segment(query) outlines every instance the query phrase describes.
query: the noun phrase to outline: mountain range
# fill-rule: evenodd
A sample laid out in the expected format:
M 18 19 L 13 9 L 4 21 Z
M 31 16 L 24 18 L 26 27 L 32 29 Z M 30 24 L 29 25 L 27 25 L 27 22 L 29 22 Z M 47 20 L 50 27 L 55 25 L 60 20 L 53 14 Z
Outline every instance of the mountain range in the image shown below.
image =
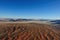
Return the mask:
M 44 19 L 24 19 L 20 18 L 16 19 L 10 18 L 0 18 L 0 22 L 16 22 L 20 21 L 18 22 L 25 21 L 41 21 L 46 22 L 44 21 L 49 22 L 55 24 L 60 24 L 60 20 L 56 20 Z

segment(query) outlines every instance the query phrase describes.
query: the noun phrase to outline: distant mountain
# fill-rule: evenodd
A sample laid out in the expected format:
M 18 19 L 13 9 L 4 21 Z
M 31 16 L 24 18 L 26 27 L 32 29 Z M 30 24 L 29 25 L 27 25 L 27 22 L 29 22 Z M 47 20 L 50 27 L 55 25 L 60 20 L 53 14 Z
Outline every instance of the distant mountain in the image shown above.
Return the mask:
M 8 18 L 0 18 L 0 22 L 5 22 L 11 20 Z
M 0 22 L 11 22 L 22 21 L 34 21 L 34 19 L 20 19 L 22 18 L 17 19 L 7 18 L 0 18 Z
M 17 21 L 15 19 L 10 19 L 9 21 L 13 22 Z
M 16 21 L 32 21 L 34 19 L 16 19 Z
M 54 21 L 49 21 L 55 24 L 60 24 L 60 20 L 52 20 Z
M 16 19 L 10 18 L 0 18 L 0 22 L 13 22 L 24 21 L 35 21 L 46 22 L 50 22 L 56 24 L 60 24 L 60 20 L 56 20 L 44 19 L 24 19 L 20 18 Z

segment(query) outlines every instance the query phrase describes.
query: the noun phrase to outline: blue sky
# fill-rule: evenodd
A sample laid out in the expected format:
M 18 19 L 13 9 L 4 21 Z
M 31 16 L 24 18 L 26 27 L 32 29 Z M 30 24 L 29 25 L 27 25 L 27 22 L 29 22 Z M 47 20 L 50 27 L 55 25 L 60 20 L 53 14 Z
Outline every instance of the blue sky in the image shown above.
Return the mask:
M 41 19 L 39 18 L 46 19 L 60 19 L 60 0 L 0 0 L 0 18 L 28 18 Z

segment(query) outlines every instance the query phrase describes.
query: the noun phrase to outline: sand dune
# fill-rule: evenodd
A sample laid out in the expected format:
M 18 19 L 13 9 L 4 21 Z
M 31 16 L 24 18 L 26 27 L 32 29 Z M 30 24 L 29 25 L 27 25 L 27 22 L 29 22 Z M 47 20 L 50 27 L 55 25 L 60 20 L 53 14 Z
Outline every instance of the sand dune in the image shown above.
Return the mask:
M 58 31 L 56 30 L 59 30 L 52 27 L 54 26 L 46 24 L 32 23 L 4 23 L 6 24 L 1 23 L 0 26 L 0 40 L 60 40 L 60 35 Z

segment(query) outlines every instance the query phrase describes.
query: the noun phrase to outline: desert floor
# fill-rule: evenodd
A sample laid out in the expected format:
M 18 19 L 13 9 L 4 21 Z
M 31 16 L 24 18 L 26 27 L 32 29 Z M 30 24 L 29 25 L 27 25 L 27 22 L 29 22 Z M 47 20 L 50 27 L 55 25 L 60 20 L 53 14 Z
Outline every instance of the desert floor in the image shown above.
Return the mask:
M 49 24 L 51 25 L 47 24 L 39 23 L 33 23 L 29 22 L 31 23 L 0 23 L 0 40 L 60 40 L 60 30 L 56 29 L 53 25 Z

